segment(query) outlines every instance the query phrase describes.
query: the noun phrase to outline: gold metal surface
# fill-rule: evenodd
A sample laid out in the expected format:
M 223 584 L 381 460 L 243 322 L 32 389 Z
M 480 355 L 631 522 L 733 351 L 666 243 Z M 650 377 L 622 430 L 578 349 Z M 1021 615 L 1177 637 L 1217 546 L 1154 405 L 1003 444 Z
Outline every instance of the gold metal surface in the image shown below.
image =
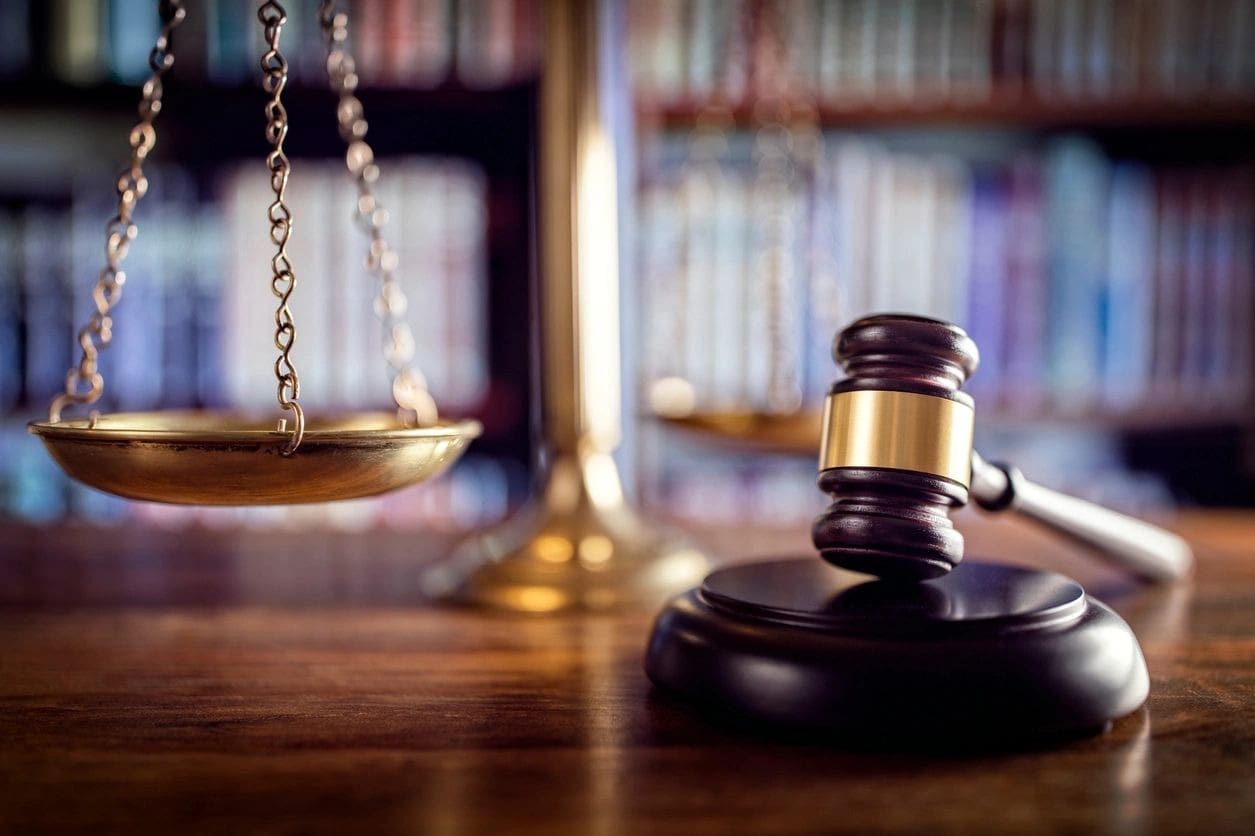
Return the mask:
M 542 494 L 515 518 L 462 544 L 450 559 L 430 569 L 421 581 L 426 595 L 450 598 L 490 608 L 531 613 L 546 613 L 572 609 L 601 610 L 637 606 L 656 606 L 675 592 L 698 583 L 710 568 L 705 555 L 661 526 L 647 524 L 623 500 L 614 463 L 606 453 L 594 453 L 579 457 L 562 457 L 554 461 L 548 471 Z
M 974 408 L 950 399 L 905 392 L 877 390 L 845 392 L 830 395 L 826 402 L 819 464 L 820 470 L 837 467 L 877 467 L 928 473 L 968 486 L 970 480 L 974 425 Z
M 358 413 L 323 419 L 310 417 L 301 447 L 294 455 L 283 455 L 289 436 L 275 431 L 272 419 L 225 413 L 165 411 L 141 413 L 119 413 L 100 417 L 93 428 L 89 420 L 30 423 L 28 430 L 41 438 L 51 455 L 70 476 L 94 488 L 128 498 L 176 504 L 235 505 L 308 503 L 370 496 L 417 483 L 440 474 L 461 455 L 470 440 L 480 435 L 480 425 L 472 420 L 417 429 L 401 427 L 394 412 Z
M 607 0 L 554 0 L 544 3 L 545 46 L 540 99 L 540 311 L 543 466 L 538 496 L 514 519 L 464 544 L 447 564 L 436 568 L 425 583 L 428 592 L 507 610 L 542 613 L 573 608 L 600 609 L 655 602 L 667 594 L 699 583 L 708 568 L 705 556 L 640 518 L 625 502 L 611 453 L 620 441 L 621 374 L 619 352 L 619 295 L 615 140 L 607 102 L 599 86 L 606 81 L 603 63 L 618 55 Z

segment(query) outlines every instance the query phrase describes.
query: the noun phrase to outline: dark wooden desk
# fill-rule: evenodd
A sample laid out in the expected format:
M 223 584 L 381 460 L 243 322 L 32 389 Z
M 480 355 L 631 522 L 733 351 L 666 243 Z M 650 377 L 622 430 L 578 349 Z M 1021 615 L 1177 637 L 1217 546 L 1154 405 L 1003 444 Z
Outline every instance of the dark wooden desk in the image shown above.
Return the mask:
M 651 690 L 639 664 L 651 614 L 528 619 L 433 607 L 420 601 L 413 582 L 418 565 L 444 548 L 448 538 L 426 535 L 265 535 L 0 528 L 0 829 L 7 832 L 324 833 L 703 833 L 1109 831 L 1255 833 L 1255 515 L 1190 515 L 1176 526 L 1199 546 L 1200 570 L 1192 585 L 1140 590 L 1052 541 L 1014 525 L 963 518 L 972 553 L 1012 550 L 1070 571 L 1129 618 L 1144 644 L 1153 680 L 1150 704 L 1102 737 L 1031 753 L 956 756 L 852 753 L 814 745 L 753 739 L 711 724 Z M 720 545 L 758 554 L 806 549 L 806 533 L 738 532 Z M 920 693 L 922 710 L 945 711 Z

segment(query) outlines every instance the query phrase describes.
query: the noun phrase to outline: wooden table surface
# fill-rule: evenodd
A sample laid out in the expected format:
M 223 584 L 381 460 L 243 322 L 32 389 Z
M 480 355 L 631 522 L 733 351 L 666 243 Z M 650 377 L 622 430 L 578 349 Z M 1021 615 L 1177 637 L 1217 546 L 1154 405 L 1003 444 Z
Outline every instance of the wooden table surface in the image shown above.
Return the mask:
M 417 568 L 447 547 L 448 537 L 424 534 L 215 533 L 0 527 L 0 831 L 20 834 L 48 832 L 656 834 L 858 832 L 1255 832 L 1255 514 L 1186 515 L 1174 526 L 1196 543 L 1200 567 L 1192 584 L 1141 589 L 1068 548 L 1017 524 L 962 516 L 971 554 L 1007 556 L 1067 570 L 1126 616 L 1143 642 L 1153 681 L 1149 704 L 1102 736 L 1029 753 L 935 754 L 848 752 L 827 745 L 750 736 L 720 727 L 651 689 L 640 665 L 651 614 L 514 618 L 430 605 L 416 591 Z M 739 532 L 706 539 L 740 555 L 807 550 L 806 532 Z M 946 713 L 920 693 L 921 710 Z

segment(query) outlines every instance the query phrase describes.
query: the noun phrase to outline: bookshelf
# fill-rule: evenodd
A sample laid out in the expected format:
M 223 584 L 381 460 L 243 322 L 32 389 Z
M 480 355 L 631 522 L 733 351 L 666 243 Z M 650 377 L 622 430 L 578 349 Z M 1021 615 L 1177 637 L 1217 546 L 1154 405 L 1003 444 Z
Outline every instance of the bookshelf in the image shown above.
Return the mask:
M 981 444 L 1060 485 L 1134 509 L 1181 501 L 1248 503 L 1255 497 L 1255 462 L 1248 454 L 1255 431 L 1255 209 L 1255 5 L 1244 0 L 1138 3 L 1028 0 L 835 0 L 708 2 L 650 1 L 631 7 L 633 106 L 636 117 L 638 256 L 641 265 L 642 355 L 639 385 L 646 414 L 658 380 L 683 393 L 691 415 L 645 431 L 655 479 L 645 492 L 660 506 L 700 510 L 726 503 L 737 518 L 764 500 L 759 485 L 808 478 L 814 462 L 755 458 L 753 443 L 739 453 L 692 432 L 703 424 L 726 436 L 753 424 L 774 450 L 810 455 L 809 433 L 789 434 L 817 423 L 819 399 L 837 372 L 827 355 L 837 328 L 866 312 L 891 309 L 935 315 L 965 325 L 982 348 L 983 362 L 970 386 L 978 401 Z M 771 210 L 761 187 L 763 136 L 783 133 L 793 148 L 789 205 Z M 771 401 L 782 374 L 802 399 L 799 411 Z M 764 291 L 764 258 L 780 264 L 784 291 Z M 713 450 L 725 450 L 725 462 L 691 475 L 694 461 Z M 772 235 L 788 240 L 785 259 L 763 242 Z M 814 507 L 800 498 L 791 518 L 803 523 Z M 722 493 L 705 484 L 721 478 L 737 484 Z M 791 336 L 783 350 L 772 344 L 780 330 Z M 769 501 L 769 516 L 790 510 Z
M 1018 90 L 994 91 L 981 100 L 964 102 L 936 101 L 870 103 L 800 103 L 795 109 L 800 119 L 809 118 L 823 128 L 982 126 L 1035 129 L 1170 128 L 1185 129 L 1194 133 L 1215 128 L 1245 132 L 1248 138 L 1255 127 L 1255 99 L 1238 95 L 1199 102 L 1160 98 L 1126 97 L 1088 101 L 1041 98 Z M 642 130 L 686 130 L 711 116 L 711 106 L 699 100 L 660 101 L 641 98 L 634 105 Z M 729 125 L 742 129 L 754 126 L 754 101 L 740 101 L 725 109 Z
M 918 222 L 944 210 L 992 217 L 1025 212 L 1030 230 L 1049 236 L 1048 203 L 1010 197 L 1018 176 L 1042 190 L 1050 177 L 1120 179 L 1124 216 L 1094 218 L 1104 237 L 1130 220 L 1158 228 L 1167 223 L 1183 280 L 1213 287 L 1215 271 L 1190 266 L 1190 241 L 1215 239 L 1224 224 L 1190 221 L 1195 191 L 1222 213 L 1250 213 L 1255 136 L 1253 0 L 636 0 L 619 6 L 631 74 L 621 105 L 635 114 L 634 188 L 623 211 L 625 333 L 631 387 L 643 394 L 628 411 L 645 411 L 645 392 L 657 377 L 683 371 L 706 409 L 761 409 L 769 380 L 762 362 L 770 322 L 748 314 L 766 307 L 746 249 L 760 231 L 753 205 L 755 116 L 761 102 L 812 115 L 829 167 L 797 166 L 796 271 L 785 297 L 798 341 L 790 349 L 803 406 L 814 407 L 835 372 L 826 351 L 831 332 L 873 304 L 900 308 L 899 298 L 929 286 L 919 232 L 901 238 L 910 257 L 860 265 L 837 242 L 853 240 L 842 175 L 923 179 L 883 204 L 895 229 L 921 230 L 942 243 L 960 221 Z M 360 94 L 384 163 L 468 165 L 482 208 L 486 385 L 465 400 L 441 403 L 486 425 L 465 474 L 380 505 L 336 510 L 344 526 L 483 525 L 525 492 L 532 457 L 529 308 L 534 261 L 535 0 L 356 0 L 357 52 L 367 55 Z M 1251 502 L 1252 327 L 1239 317 L 1219 331 L 1225 340 L 1172 365 L 1203 368 L 1202 357 L 1242 357 L 1203 386 L 1177 386 L 1143 345 L 1136 383 L 1116 401 L 1102 395 L 1111 380 L 1123 380 L 1129 369 L 1105 350 L 1095 368 L 1072 378 L 1087 394 L 1043 386 L 1053 326 L 1074 319 L 1049 315 L 1052 267 L 1042 251 L 1032 288 L 1044 295 L 1024 340 L 1008 336 L 1026 323 L 972 319 L 967 300 L 937 312 L 970 326 L 987 355 L 973 385 L 980 404 L 983 431 L 1006 453 L 1052 484 L 1138 508 L 1170 501 Z M 151 12 L 149 0 L 14 0 L 0 5 L 0 28 L 29 34 L 22 44 L 0 56 L 0 126 L 37 126 L 37 171 L 0 161 L 0 261 L 15 219 L 31 205 L 54 215 L 70 211 L 77 188 L 106 198 L 137 98 L 133 62 L 118 63 L 137 33 L 116 24 Z M 259 162 L 266 143 L 261 132 L 261 93 L 252 77 L 259 37 L 247 0 L 190 0 L 184 51 L 167 84 L 154 163 L 188 180 L 189 201 L 199 208 L 222 208 L 230 173 Z M 659 427 L 649 415 L 627 426 L 626 454 L 645 503 L 705 522 L 808 524 L 820 501 L 808 459 L 722 451 Z M 676 314 L 698 320 L 699 305 L 676 304 L 674 288 L 695 136 L 722 103 L 722 212 L 707 252 L 721 257 L 688 291 L 742 301 L 719 309 L 731 340 L 708 340 L 709 322 L 687 322 L 686 346 L 676 349 Z M 24 456 L 22 424 L 46 404 L 23 390 L 25 372 L 0 375 L 0 461 L 24 461 L 0 476 L 0 499 L 26 519 L 58 519 L 65 512 L 109 521 L 134 513 L 164 522 L 151 507 L 129 512 L 77 492 Z M 288 144 L 300 170 L 330 166 L 342 155 L 308 4 L 292 4 L 293 82 L 285 94 L 294 127 Z M 1178 305 L 1196 344 L 1210 311 L 1255 316 L 1255 302 L 1180 290 L 1178 300 L 1209 299 L 1201 308 Z M 952 253 L 952 286 L 1009 294 L 1014 283 L 988 263 L 961 268 Z M 100 45 L 69 62 L 66 9 L 95 9 L 86 21 Z M 1086 323 L 1101 315 L 1093 292 L 1107 292 L 1106 257 L 1090 246 Z M 1006 221 L 968 226 L 986 231 L 964 245 L 1009 258 Z M 275 515 L 196 517 L 207 524 L 281 525 L 317 518 Z M 1139 194 L 1168 192 L 1176 209 L 1147 218 Z M 22 318 L 0 317 L 0 346 L 27 339 Z M 1037 345 L 1015 374 L 997 372 L 1013 345 Z M 1119 468 L 1168 475 L 1135 491 Z M 87 218 L 86 251 L 95 254 L 104 216 Z M 21 310 L 25 291 L 8 273 L 0 288 Z M 691 359 L 758 357 L 752 370 Z M 909 276 L 860 286 L 850 276 Z M 1140 251 L 1133 236 L 1120 238 L 1125 260 Z M 1237 289 L 1252 283 L 1236 273 L 1219 285 Z M 80 162 L 99 156 L 103 167 L 79 174 Z M 79 297 L 92 270 L 73 275 Z M 833 276 L 815 273 L 816 263 L 837 266 Z M 1062 159 L 1062 174 L 1049 175 L 1049 159 Z

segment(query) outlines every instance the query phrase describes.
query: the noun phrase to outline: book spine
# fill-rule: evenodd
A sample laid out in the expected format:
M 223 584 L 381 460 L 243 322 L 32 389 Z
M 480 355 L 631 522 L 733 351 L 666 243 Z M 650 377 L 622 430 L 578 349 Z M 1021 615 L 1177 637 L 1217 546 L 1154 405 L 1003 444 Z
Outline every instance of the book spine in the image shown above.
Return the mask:
M 1186 175 L 1185 186 L 1184 227 L 1180 291 L 1183 304 L 1179 314 L 1182 328 L 1181 351 L 1178 372 L 1183 392 L 1190 396 L 1201 396 L 1205 388 L 1206 370 L 1206 334 L 1216 314 L 1216 303 L 1207 284 L 1207 198 L 1204 184 L 1194 171 Z
M 968 308 L 969 284 L 972 256 L 970 231 L 972 207 L 972 174 L 967 164 L 955 159 L 942 158 L 933 162 L 937 189 L 935 211 L 934 259 L 939 271 L 932 292 L 932 305 L 938 316 L 948 321 L 961 321 Z
M 38 206 L 25 209 L 22 220 L 22 270 L 21 285 L 26 331 L 24 369 L 24 401 L 38 409 L 44 408 L 54 395 L 62 391 L 67 371 L 78 359 L 73 353 L 77 346 L 72 318 L 73 307 L 70 253 L 64 242 L 73 240 L 68 215 Z
M 878 156 L 876 148 L 857 138 L 843 138 L 833 145 L 833 167 L 836 211 L 835 258 L 841 308 L 840 317 L 845 321 L 852 321 L 875 310 L 873 297 L 873 238 L 871 232 L 875 206 L 873 192 Z
M 727 14 L 715 0 L 692 0 L 685 10 L 687 64 L 686 68 L 685 95 L 693 101 L 708 101 L 716 95 L 722 67 L 721 54 L 722 45 L 719 38 L 721 20 Z
M 1115 0 L 1089 0 L 1084 10 L 1085 16 L 1085 94 L 1091 98 L 1105 99 L 1111 96 L 1113 85 L 1113 49 Z
M 274 355 L 273 334 L 274 298 L 270 290 L 269 262 L 273 255 L 273 247 L 267 236 L 266 208 L 273 199 L 268 184 L 251 165 L 240 165 L 226 176 L 223 189 L 225 216 L 225 252 L 221 335 L 225 397 L 231 407 L 249 410 L 266 409 L 274 402 L 274 377 L 269 372 L 269 358 Z
M 450 188 L 450 207 L 447 237 L 450 248 L 450 264 L 448 317 L 450 332 L 446 356 L 440 360 L 452 370 L 448 390 L 450 400 L 469 405 L 485 397 L 490 382 L 487 361 L 489 338 L 485 301 L 488 292 L 487 271 L 487 185 L 482 174 L 471 166 L 448 160 L 445 164 Z
M 0 414 L 16 407 L 21 398 L 23 373 L 22 318 L 22 299 L 20 282 L 22 258 L 20 232 L 17 218 L 8 212 L 0 211 Z
M 31 38 L 24 37 L 18 36 L 7 39 L 5 47 L 0 53 L 0 79 L 18 78 L 32 70 L 33 60 Z M 11 33 L 26 33 L 31 31 L 32 27 L 30 0 L 7 0 L 0 4 L 0 31 Z
M 1158 215 L 1157 245 L 1155 253 L 1155 320 L 1154 379 L 1157 398 L 1180 396 L 1180 370 L 1182 363 L 1184 334 L 1181 319 L 1184 303 L 1184 258 L 1186 219 L 1186 190 L 1180 172 L 1162 172 L 1157 185 Z
M 816 97 L 818 101 L 830 105 L 839 100 L 844 91 L 841 90 L 841 68 L 843 56 L 843 33 L 839 0 L 821 0 L 818 11 L 818 50 L 816 74 L 817 78 L 817 86 Z
M 49 0 L 50 25 L 49 50 L 50 68 L 54 76 L 72 84 L 87 85 L 97 83 L 106 77 L 107 46 L 105 10 L 100 0 Z
M 210 44 L 208 50 L 208 73 L 210 80 L 217 84 L 230 85 L 244 84 L 261 71 L 256 69 L 261 54 L 260 45 L 262 36 L 250 0 L 212 0 L 206 7 L 206 13 L 210 36 Z
M 1229 387 L 1232 394 L 1239 402 L 1249 402 L 1255 393 L 1255 278 L 1255 173 L 1249 168 L 1242 168 L 1238 180 L 1242 188 L 1224 190 L 1225 199 L 1232 207 L 1233 238 L 1232 262 L 1229 268 L 1234 295 L 1232 307 L 1234 340 L 1225 352 L 1232 362 Z
M 392 84 L 391 71 L 396 62 L 394 57 L 405 42 L 406 30 L 391 19 L 392 11 L 389 0 L 354 0 L 351 11 L 352 19 L 350 34 L 353 40 L 353 54 L 357 70 L 362 82 L 368 85 Z
M 682 183 L 683 217 L 682 261 L 679 267 L 685 277 L 686 302 L 685 345 L 686 377 L 697 391 L 718 395 L 712 388 L 713 378 L 710 348 L 716 341 L 713 312 L 720 282 L 715 270 L 715 186 L 713 173 L 708 165 L 685 170 Z
M 1233 202 L 1226 193 L 1225 176 L 1234 172 L 1222 170 L 1207 172 L 1205 186 L 1208 209 L 1206 270 L 1208 291 L 1216 302 L 1214 315 L 1204 335 L 1206 341 L 1205 382 L 1209 398 L 1221 402 L 1235 382 L 1233 376 L 1235 355 L 1244 350 L 1242 333 L 1237 330 L 1240 320 L 1235 308 L 1241 302 L 1240 293 L 1234 284 L 1234 257 L 1236 230 Z
M 454 46 L 459 21 L 449 0 L 412 0 L 393 3 L 390 33 L 401 36 L 392 41 L 394 52 L 391 59 L 389 78 L 395 83 L 411 86 L 436 87 L 449 76 L 454 60 Z M 466 15 L 478 13 L 472 22 L 464 15 L 461 22 L 464 29 L 476 32 L 474 43 L 478 46 L 483 39 L 481 25 L 487 12 L 482 3 L 462 6 L 467 10 Z M 473 78 L 482 60 L 479 55 L 473 54 L 468 60 Z
M 1050 377 L 1053 393 L 1061 410 L 1080 411 L 1090 405 L 1099 391 L 1099 370 L 1102 358 L 1103 323 L 1102 304 L 1106 253 L 1104 236 L 1109 177 L 1107 162 L 1099 150 L 1084 139 L 1062 139 L 1047 153 L 1047 204 L 1049 237 L 1050 303 Z
M 287 248 L 299 283 L 291 297 L 290 307 L 297 330 L 291 356 L 298 370 L 301 387 L 301 402 L 308 409 L 325 409 L 331 405 L 331 366 L 337 361 L 332 352 L 332 334 L 337 325 L 339 312 L 333 306 L 330 285 L 333 278 L 326 255 L 325 242 L 328 234 L 337 234 L 335 230 L 326 226 L 328 183 L 333 179 L 347 176 L 343 167 L 334 161 L 299 160 L 296 165 L 297 173 L 289 180 L 286 203 L 312 222 L 293 226 Z M 251 269 L 260 286 L 269 267 L 269 258 L 256 260 Z M 252 363 L 274 354 L 273 350 L 267 353 L 254 355 Z M 256 224 L 264 230 L 268 225 L 261 218 Z
M 1130 409 L 1148 396 L 1153 372 L 1154 326 L 1154 262 L 1156 221 L 1153 176 L 1144 166 L 1132 162 L 1115 165 L 1112 173 L 1107 228 L 1108 245 L 1107 262 L 1106 342 L 1104 356 L 1103 392 L 1108 405 L 1117 409 Z
M 1009 204 L 1007 216 L 1007 260 L 1006 317 L 1008 338 L 1002 399 L 1013 409 L 1031 410 L 1040 406 L 1044 395 L 1046 332 L 1046 312 L 1048 305 L 1044 197 L 1041 166 L 1036 159 L 1022 156 L 1011 165 Z
M 114 80 L 129 84 L 142 83 L 151 72 L 148 63 L 149 54 L 162 25 L 156 6 L 147 0 L 107 0 L 108 59 L 110 75 Z
M 1008 254 L 1007 218 L 1010 199 L 1008 185 L 1002 172 L 980 172 L 973 178 L 970 233 L 971 243 L 965 325 L 966 330 L 980 348 L 980 366 L 969 386 L 977 396 L 997 392 L 1001 386 L 1006 364 L 1004 353 L 1008 340 L 1006 332 L 1009 284 L 1007 272 Z
M 805 298 L 805 314 L 800 320 L 803 324 L 803 368 L 800 376 L 805 401 L 812 404 L 821 396 L 833 379 L 835 372 L 830 355 L 832 337 L 843 324 L 846 301 L 843 297 L 838 255 L 841 239 L 837 169 L 829 155 L 818 161 L 812 183 L 811 208 L 808 227 L 809 249 L 806 259 L 809 276 Z
M 1059 20 L 1059 10 L 1061 6 L 1054 0 L 1031 0 L 1032 4 L 1030 17 L 1031 33 L 1031 86 L 1039 97 L 1046 98 L 1059 95 L 1059 45 L 1060 41 Z
M 150 186 L 149 196 L 136 209 L 134 219 L 139 231 L 129 250 L 124 267 L 127 276 L 126 291 L 121 302 L 114 310 L 114 338 L 103 362 L 113 370 L 112 399 L 118 409 L 129 411 L 154 409 L 161 403 L 163 378 L 159 373 L 163 363 L 165 275 L 162 269 L 162 243 L 167 237 L 169 214 L 166 210 L 165 184 L 168 178 L 165 169 L 149 170 Z M 91 226 L 97 226 L 101 215 L 93 213 Z
M 208 78 L 212 27 L 216 25 L 215 18 L 217 11 L 216 0 L 188 0 L 185 4 L 186 14 L 185 19 L 171 35 L 171 49 L 176 58 L 177 73 L 183 81 L 203 82 Z M 148 53 L 144 52 L 145 60 Z
M 223 325 L 227 309 L 224 293 L 229 282 L 224 279 L 223 247 L 226 240 L 222 209 L 219 204 L 207 204 L 195 213 L 190 252 L 193 267 L 192 288 L 195 295 L 194 320 L 194 341 L 196 380 L 196 406 L 203 408 L 217 408 L 227 405 L 227 392 L 225 381 Z
M 993 14 L 991 54 L 994 62 L 991 81 L 993 89 L 1012 95 L 1021 94 L 1025 89 L 1030 79 L 1032 51 L 1030 17 L 1030 0 L 1001 0 L 995 5 Z

